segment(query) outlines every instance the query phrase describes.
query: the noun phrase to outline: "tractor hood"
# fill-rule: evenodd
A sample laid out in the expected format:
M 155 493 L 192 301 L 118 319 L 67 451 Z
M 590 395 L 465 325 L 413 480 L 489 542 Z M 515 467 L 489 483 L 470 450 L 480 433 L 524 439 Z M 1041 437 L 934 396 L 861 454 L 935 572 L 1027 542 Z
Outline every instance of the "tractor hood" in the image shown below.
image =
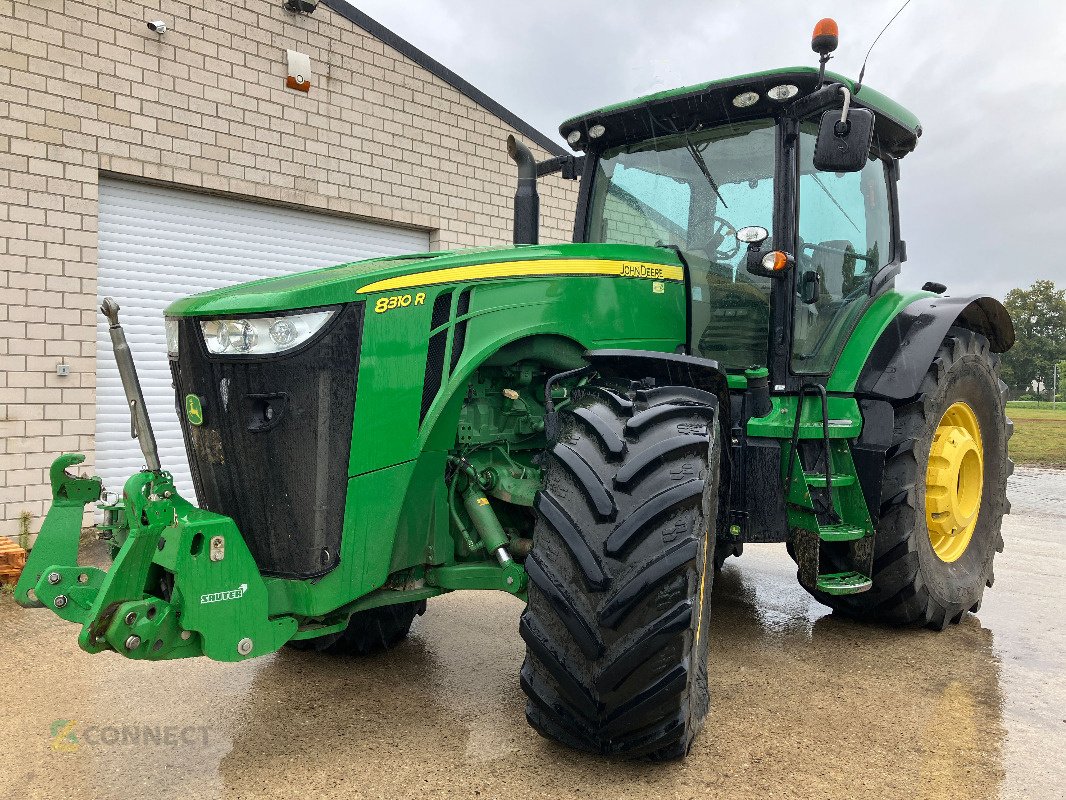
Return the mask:
M 174 302 L 165 311 L 166 316 L 173 317 L 268 313 L 344 303 L 380 292 L 468 280 L 484 280 L 542 275 L 566 275 L 624 274 L 625 268 L 641 270 L 643 265 L 663 265 L 665 277 L 681 278 L 679 261 L 673 252 L 664 248 L 611 244 L 564 244 L 557 245 L 513 246 L 385 257 L 250 282 L 194 295 Z M 595 262 L 612 262 L 600 266 Z

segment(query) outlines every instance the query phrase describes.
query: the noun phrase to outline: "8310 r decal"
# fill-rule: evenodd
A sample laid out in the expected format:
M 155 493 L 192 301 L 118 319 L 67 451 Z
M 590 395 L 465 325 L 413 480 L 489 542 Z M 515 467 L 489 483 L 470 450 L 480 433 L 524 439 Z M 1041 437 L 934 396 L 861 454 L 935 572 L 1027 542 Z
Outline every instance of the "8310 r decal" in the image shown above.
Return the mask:
M 385 297 L 378 298 L 375 303 L 374 309 L 376 313 L 383 313 L 389 310 L 408 307 L 412 305 L 423 305 L 426 297 L 425 293 L 420 292 L 415 294 L 394 295 Z

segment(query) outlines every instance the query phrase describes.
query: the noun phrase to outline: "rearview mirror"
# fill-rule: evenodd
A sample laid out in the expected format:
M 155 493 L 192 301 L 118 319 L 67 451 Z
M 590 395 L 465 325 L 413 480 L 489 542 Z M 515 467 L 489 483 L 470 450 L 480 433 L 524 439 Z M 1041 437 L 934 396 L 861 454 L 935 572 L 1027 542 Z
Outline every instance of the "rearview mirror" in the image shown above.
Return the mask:
M 874 113 L 868 109 L 852 108 L 847 112 L 846 121 L 841 121 L 841 112 L 837 110 L 830 110 L 823 113 L 816 142 L 813 161 L 815 168 L 820 171 L 845 173 L 861 171 L 866 164 L 872 142 L 874 123 Z

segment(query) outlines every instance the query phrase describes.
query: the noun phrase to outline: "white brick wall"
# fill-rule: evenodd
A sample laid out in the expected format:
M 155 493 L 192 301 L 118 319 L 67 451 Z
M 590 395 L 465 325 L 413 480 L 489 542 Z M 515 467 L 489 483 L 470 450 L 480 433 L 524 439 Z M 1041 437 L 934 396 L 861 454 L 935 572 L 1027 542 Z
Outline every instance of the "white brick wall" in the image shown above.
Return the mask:
M 515 171 L 503 148 L 509 127 L 446 83 L 320 4 L 313 17 L 290 15 L 279 0 L 236 0 L 224 3 L 143 1 L 102 4 L 57 0 L 37 4 L 0 0 L 0 534 L 15 535 L 21 511 L 29 511 L 36 532 L 49 500 L 47 467 L 63 451 L 84 451 L 93 467 L 98 178 L 101 172 L 429 229 L 435 249 L 488 245 L 509 242 Z M 549 177 L 541 182 L 542 242 L 569 240 L 577 184 Z M 313 79 L 309 95 L 285 88 L 285 49 L 296 49 L 311 56 Z M 162 38 L 145 27 L 151 19 L 165 19 L 169 30 Z M 59 360 L 72 366 L 69 378 L 54 375 Z

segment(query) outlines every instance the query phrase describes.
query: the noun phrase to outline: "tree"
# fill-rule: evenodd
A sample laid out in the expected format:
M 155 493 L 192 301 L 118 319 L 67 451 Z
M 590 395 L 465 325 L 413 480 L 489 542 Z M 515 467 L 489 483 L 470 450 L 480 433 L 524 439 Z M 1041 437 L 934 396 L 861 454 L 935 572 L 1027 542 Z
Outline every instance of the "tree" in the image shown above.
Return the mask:
M 1016 288 L 1007 293 L 1004 303 L 1013 320 L 1016 332 L 1016 344 L 1003 356 L 1003 380 L 1017 393 L 1030 393 L 1034 391 L 1034 384 L 1041 385 L 1050 393 L 1053 364 L 1066 358 L 1066 289 L 1057 290 L 1052 280 L 1038 280 L 1028 289 Z

